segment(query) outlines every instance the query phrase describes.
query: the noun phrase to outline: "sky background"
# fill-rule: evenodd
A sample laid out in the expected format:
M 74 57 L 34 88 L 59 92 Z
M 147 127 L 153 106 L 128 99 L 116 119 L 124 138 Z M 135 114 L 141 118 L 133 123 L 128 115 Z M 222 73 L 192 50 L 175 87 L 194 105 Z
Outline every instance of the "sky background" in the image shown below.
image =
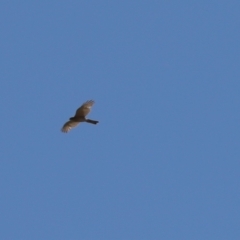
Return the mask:
M 207 0 L 197 1 L 140 0 L 102 1 L 94 0 L 82 1 L 76 0 L 4 1 L 0 1 L 0 109 L 1 113 L 0 190 L 0 239 L 7 240 L 157 240 L 240 240 L 240 186 L 239 182 L 240 156 L 240 108 L 240 1 Z M 91 99 L 96 102 L 89 117 L 100 121 L 98 125 L 82 123 L 66 135 L 60 132 L 61 127 L 82 103 Z

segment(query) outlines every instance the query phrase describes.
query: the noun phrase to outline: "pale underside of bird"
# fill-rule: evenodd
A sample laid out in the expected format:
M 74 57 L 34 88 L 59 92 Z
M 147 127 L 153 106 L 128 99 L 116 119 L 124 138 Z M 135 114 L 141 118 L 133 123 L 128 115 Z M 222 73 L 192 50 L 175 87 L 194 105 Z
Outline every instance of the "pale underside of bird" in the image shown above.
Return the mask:
M 61 131 L 65 133 L 69 132 L 72 128 L 77 126 L 80 122 L 85 122 L 93 124 L 97 124 L 99 121 L 88 119 L 86 117 L 89 113 L 90 112 L 92 107 L 94 103 L 94 101 L 92 100 L 88 100 L 90 101 L 85 102 L 82 106 L 77 109 L 74 117 L 71 117 L 63 126 L 61 130 Z

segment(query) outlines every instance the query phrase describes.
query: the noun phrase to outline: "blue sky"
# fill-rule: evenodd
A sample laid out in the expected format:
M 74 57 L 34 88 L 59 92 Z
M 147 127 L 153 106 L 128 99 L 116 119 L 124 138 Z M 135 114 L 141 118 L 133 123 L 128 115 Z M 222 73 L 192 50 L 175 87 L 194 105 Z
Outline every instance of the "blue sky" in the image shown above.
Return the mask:
M 240 186 L 239 182 L 240 138 L 239 122 L 240 56 L 240 1 L 189 1 L 141 1 L 95 1 L 63 1 L 59 0 L 45 1 L 0 1 L 1 54 L 0 89 L 1 111 L 0 192 L 0 239 L 8 240 L 48 239 L 115 240 L 159 240 L 213 240 L 240 239 Z M 96 102 L 89 117 L 101 121 L 97 126 L 83 123 L 67 134 L 60 133 L 60 128 L 83 102 L 94 98 Z

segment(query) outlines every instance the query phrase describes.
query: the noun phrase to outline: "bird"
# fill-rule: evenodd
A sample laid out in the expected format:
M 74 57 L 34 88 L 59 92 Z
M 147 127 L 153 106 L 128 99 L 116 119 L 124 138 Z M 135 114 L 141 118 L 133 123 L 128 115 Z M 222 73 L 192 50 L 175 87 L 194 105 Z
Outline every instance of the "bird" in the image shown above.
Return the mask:
M 86 117 L 89 113 L 90 112 L 92 107 L 95 102 L 93 100 L 89 100 L 82 104 L 82 106 L 77 109 L 74 117 L 69 118 L 69 122 L 68 120 L 63 126 L 61 130 L 61 131 L 65 133 L 69 132 L 72 128 L 77 126 L 80 122 L 85 122 L 93 124 L 97 124 L 99 121 L 88 119 Z

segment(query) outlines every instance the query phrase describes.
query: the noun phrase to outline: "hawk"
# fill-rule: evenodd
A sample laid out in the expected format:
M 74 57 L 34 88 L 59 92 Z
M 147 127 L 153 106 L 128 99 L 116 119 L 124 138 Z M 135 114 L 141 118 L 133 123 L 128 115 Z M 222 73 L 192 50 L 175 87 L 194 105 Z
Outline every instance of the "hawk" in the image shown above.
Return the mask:
M 64 124 L 61 130 L 62 132 L 66 133 L 72 129 L 72 128 L 77 126 L 80 122 L 85 122 L 93 124 L 97 124 L 99 121 L 88 119 L 86 117 L 89 113 L 91 110 L 92 105 L 93 107 L 94 101 L 92 100 L 88 100 L 90 101 L 85 102 L 82 106 L 78 108 L 75 114 L 75 116 L 70 118 L 69 121 Z

